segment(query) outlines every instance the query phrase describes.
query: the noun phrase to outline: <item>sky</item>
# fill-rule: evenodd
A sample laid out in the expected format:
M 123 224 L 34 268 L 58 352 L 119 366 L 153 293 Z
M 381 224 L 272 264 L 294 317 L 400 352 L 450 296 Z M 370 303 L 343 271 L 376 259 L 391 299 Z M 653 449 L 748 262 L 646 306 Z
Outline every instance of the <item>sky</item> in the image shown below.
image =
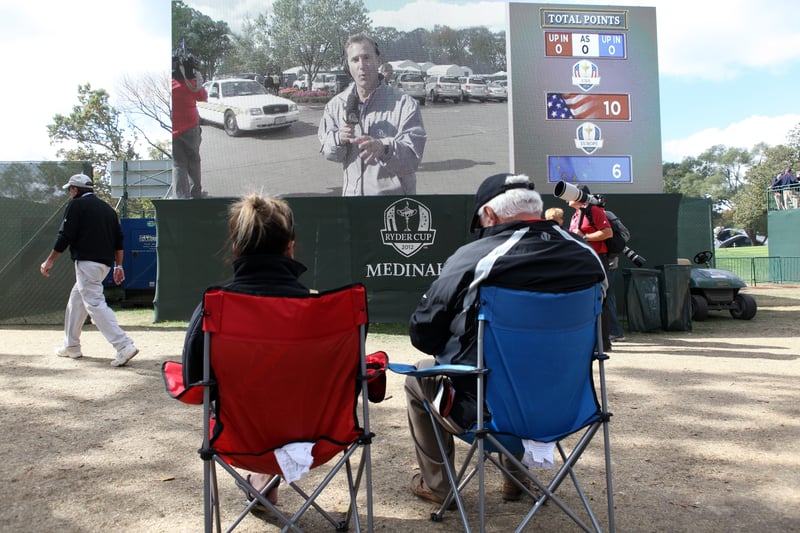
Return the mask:
M 70 2 L 0 1 L 0 47 L 3 51 L 3 67 L 6 74 L 0 93 L 4 106 L 0 131 L 0 161 L 56 161 L 57 146 L 50 145 L 47 129 L 56 114 L 69 115 L 77 103 L 78 86 L 89 82 L 93 90 L 101 88 L 109 92 L 112 105 L 118 88 L 126 75 L 133 79 L 142 74 L 168 72 L 171 49 L 171 12 L 168 0 L 75 0 Z
M 800 122 L 797 73 L 800 69 L 800 3 L 790 0 L 705 2 L 694 0 L 657 0 L 630 2 L 584 0 L 580 2 L 558 1 L 560 5 L 656 6 L 663 161 L 678 162 L 688 156 L 696 156 L 714 145 L 750 149 L 759 142 L 775 145 L 785 143 L 788 132 Z M 0 137 L 0 161 L 57 160 L 45 129 L 55 114 L 68 114 L 77 103 L 77 87 L 85 82 L 109 92 L 112 105 L 123 77 L 167 71 L 170 52 L 170 6 L 168 0 L 74 0 L 73 2 L 49 2 L 45 14 L 39 2 L 3 2 L 0 6 L 0 43 L 4 52 L 6 77 L 2 92 L 6 105 Z M 457 0 L 363 0 L 375 26 L 391 26 L 403 31 L 440 24 L 456 28 L 484 25 L 495 32 L 506 28 L 506 2 Z M 234 31 L 245 17 L 253 18 L 268 9 L 273 0 L 183 0 L 215 20 L 226 20 Z

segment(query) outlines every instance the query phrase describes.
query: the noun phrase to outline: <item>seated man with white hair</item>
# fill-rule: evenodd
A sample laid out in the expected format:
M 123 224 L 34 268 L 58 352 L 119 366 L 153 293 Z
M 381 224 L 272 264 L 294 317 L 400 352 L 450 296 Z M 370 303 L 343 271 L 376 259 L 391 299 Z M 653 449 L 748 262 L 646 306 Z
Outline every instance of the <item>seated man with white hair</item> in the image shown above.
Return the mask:
M 559 293 L 581 290 L 601 282 L 607 287 L 603 263 L 586 242 L 553 222 L 542 219 L 542 200 L 528 176 L 504 173 L 487 177 L 478 189 L 471 229 L 479 238 L 458 248 L 447 260 L 440 275 L 423 296 L 410 321 L 410 341 L 418 349 L 436 358 L 419 361 L 416 366 L 421 369 L 437 364 L 477 364 L 477 294 L 481 284 L 520 290 Z M 431 419 L 423 407 L 424 400 L 433 401 L 442 377 L 407 377 L 405 384 L 410 429 L 421 472 L 412 477 L 411 490 L 418 497 L 441 505 L 449 490 L 445 464 L 437 444 Z M 474 425 L 477 415 L 475 378 L 452 378 L 455 395 L 448 415 L 437 418 L 446 440 L 445 444 L 451 463 L 454 455 L 453 436 Z M 522 492 L 513 481 L 505 479 L 502 490 L 503 500 L 518 500 Z

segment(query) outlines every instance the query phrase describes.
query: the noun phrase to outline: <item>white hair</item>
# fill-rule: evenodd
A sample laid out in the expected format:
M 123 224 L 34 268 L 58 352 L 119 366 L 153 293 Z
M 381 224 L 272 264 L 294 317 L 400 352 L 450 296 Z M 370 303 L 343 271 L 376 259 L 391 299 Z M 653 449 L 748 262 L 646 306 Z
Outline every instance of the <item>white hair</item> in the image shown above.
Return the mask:
M 543 204 L 540 194 L 534 190 L 525 188 L 514 188 L 489 200 L 485 205 L 490 207 L 497 216 L 505 219 L 514 217 L 521 214 L 527 214 L 534 218 L 540 217 L 543 208 Z M 515 175 L 507 176 L 505 180 L 506 185 L 518 183 L 530 183 L 530 178 L 526 175 L 521 174 Z

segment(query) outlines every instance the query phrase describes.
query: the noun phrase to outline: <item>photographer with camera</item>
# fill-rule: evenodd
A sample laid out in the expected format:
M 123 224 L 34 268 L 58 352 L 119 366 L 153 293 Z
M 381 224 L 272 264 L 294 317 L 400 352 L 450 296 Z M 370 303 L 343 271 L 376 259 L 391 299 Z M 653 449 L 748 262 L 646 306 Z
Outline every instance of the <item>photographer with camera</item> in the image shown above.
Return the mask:
M 603 264 L 607 278 L 609 274 L 609 261 L 606 240 L 613 236 L 613 230 L 603 208 L 604 204 L 604 198 L 600 196 L 591 194 L 588 187 L 584 185 L 577 187 L 562 181 L 556 187 L 555 195 L 567 201 L 569 206 L 576 210 L 570 220 L 569 231 L 584 238 L 600 258 Z M 602 317 L 602 338 L 604 351 L 611 351 L 609 328 L 612 320 L 608 297 L 603 300 Z
M 196 58 L 182 50 L 178 50 L 172 56 L 172 124 L 173 146 L 173 181 L 172 185 L 174 198 L 201 198 L 203 194 L 201 182 L 201 160 L 200 156 L 201 130 L 199 123 L 199 115 L 196 104 L 199 101 L 207 101 L 208 95 L 202 85 L 203 81 Z

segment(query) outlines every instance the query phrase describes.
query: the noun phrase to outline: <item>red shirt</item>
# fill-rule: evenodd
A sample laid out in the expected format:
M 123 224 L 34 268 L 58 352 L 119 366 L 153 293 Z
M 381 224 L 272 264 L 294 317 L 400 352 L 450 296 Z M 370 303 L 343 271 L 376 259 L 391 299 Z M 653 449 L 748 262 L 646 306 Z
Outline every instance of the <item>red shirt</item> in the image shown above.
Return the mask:
M 188 87 L 187 83 L 191 84 L 192 88 L 196 87 L 196 82 L 192 80 L 188 82 L 175 80 L 173 77 L 172 82 L 172 133 L 174 138 L 195 127 L 199 124 L 199 116 L 196 105 L 198 101 L 207 101 L 208 97 L 206 90 L 202 87 L 197 90 L 193 90 Z
M 604 209 L 598 206 L 592 205 L 587 207 L 591 212 L 592 221 L 591 224 L 588 216 L 584 216 L 581 222 L 581 209 L 576 209 L 571 219 L 569 230 L 573 232 L 579 230 L 584 235 L 612 227 L 605 213 Z M 607 247 L 604 239 L 601 241 L 587 241 L 597 254 L 607 254 Z M 581 226 L 578 227 L 579 221 Z

